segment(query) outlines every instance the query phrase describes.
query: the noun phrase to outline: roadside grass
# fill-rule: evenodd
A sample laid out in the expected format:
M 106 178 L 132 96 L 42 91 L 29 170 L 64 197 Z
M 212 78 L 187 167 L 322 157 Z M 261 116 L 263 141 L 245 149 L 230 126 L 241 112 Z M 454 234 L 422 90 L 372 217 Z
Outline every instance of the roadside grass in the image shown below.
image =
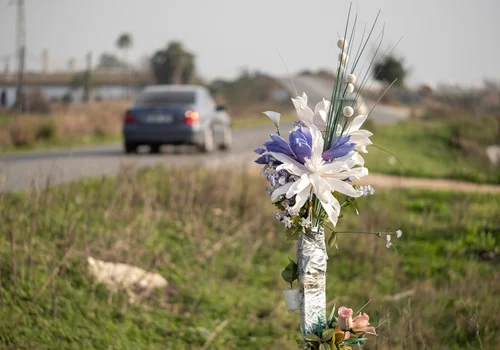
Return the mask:
M 234 173 L 219 169 L 157 167 L 149 170 L 123 169 L 118 177 L 86 180 L 23 194 L 0 194 L 0 344 L 5 348 L 115 349 L 199 349 L 211 338 L 210 349 L 293 349 L 298 335 L 298 315 L 286 313 L 282 291 L 289 287 L 281 279 L 280 272 L 295 255 L 294 243 L 286 240 L 283 228 L 272 218 L 273 208 L 264 190 L 265 181 L 246 172 Z M 500 195 L 393 190 L 380 192 L 357 203 L 361 216 L 346 208 L 338 230 L 381 231 L 402 228 L 403 238 L 392 240 L 397 250 L 385 249 L 385 240 L 374 236 L 339 234 L 338 249 L 329 248 L 327 299 L 329 307 L 345 305 L 357 309 L 371 299 L 366 311 L 375 325 L 389 319 L 378 330 L 379 336 L 368 343 L 371 349 L 479 349 L 479 338 L 485 349 L 494 348 L 500 341 L 500 284 L 499 259 Z M 87 256 L 109 261 L 132 264 L 162 274 L 170 283 L 166 291 L 156 291 L 134 304 L 130 302 L 126 291 L 111 293 L 103 285 L 94 283 L 87 273 Z
M 434 178 L 447 178 L 482 183 L 500 184 L 500 167 L 492 165 L 488 161 L 485 147 L 499 142 L 500 134 L 493 118 L 484 118 L 487 122 L 483 124 L 479 121 L 470 121 L 471 115 L 448 120 L 411 120 L 392 125 L 370 125 L 367 129 L 373 132 L 372 143 L 385 150 L 369 147 L 369 153 L 364 156 L 371 172 L 407 176 Z M 384 151 L 384 150 L 390 151 L 394 156 Z M 398 161 L 394 155 L 398 157 L 403 164 Z

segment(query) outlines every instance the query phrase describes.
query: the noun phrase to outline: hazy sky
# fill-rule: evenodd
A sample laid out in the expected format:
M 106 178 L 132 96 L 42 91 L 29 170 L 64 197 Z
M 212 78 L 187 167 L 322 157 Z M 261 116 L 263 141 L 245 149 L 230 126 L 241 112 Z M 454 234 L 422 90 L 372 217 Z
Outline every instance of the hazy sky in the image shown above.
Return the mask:
M 290 70 L 295 71 L 306 68 L 331 67 L 335 65 L 337 52 L 331 47 L 337 40 L 337 32 L 343 32 L 349 0 L 254 0 L 248 1 L 228 0 L 26 0 L 28 63 L 29 69 L 40 69 L 42 49 L 48 48 L 52 68 L 64 68 L 69 57 L 76 56 L 79 67 L 83 66 L 85 53 L 90 50 L 97 56 L 104 51 L 115 51 L 115 41 L 119 34 L 126 31 L 132 34 L 135 43 L 130 55 L 135 60 L 150 54 L 171 40 L 181 40 L 187 48 L 196 54 L 199 73 L 205 78 L 234 77 L 244 67 L 283 76 L 286 71 L 277 53 L 278 48 Z M 385 44 L 395 44 L 403 36 L 396 52 L 405 59 L 412 72 L 410 78 L 412 82 L 444 82 L 455 81 L 469 84 L 486 77 L 500 78 L 500 0 L 360 0 L 352 3 L 354 8 L 358 6 L 361 23 L 373 20 L 378 10 L 382 10 L 380 24 L 386 23 Z M 0 0 L 0 57 L 14 53 L 16 7 L 6 5 L 16 0 Z M 2 71 L 4 63 L 0 61 Z

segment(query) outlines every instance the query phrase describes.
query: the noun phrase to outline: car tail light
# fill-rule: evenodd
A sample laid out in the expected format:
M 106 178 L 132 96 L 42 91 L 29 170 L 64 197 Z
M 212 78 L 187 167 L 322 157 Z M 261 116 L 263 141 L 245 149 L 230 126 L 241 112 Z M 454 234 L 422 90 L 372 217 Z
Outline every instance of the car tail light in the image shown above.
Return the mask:
M 198 112 L 191 110 L 187 110 L 185 113 L 185 117 L 184 122 L 189 125 L 193 125 L 194 124 L 199 123 L 200 117 Z
M 134 124 L 136 121 L 134 116 L 132 112 L 128 111 L 127 111 L 124 118 L 124 124 Z

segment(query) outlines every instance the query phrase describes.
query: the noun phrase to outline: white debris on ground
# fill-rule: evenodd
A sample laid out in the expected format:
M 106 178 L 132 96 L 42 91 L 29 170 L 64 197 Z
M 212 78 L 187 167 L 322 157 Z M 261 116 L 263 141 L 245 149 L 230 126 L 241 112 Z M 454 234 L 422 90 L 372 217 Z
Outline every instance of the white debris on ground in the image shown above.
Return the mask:
M 88 258 L 89 270 L 90 275 L 99 283 L 105 284 L 110 290 L 115 292 L 121 289 L 126 290 L 130 297 L 132 303 L 141 297 L 149 294 L 153 289 L 160 288 L 166 288 L 168 284 L 167 280 L 159 274 L 150 272 L 135 266 L 119 263 L 115 263 L 102 261 L 89 256 Z
M 500 145 L 493 145 L 486 148 L 486 153 L 492 165 L 499 165 L 500 163 Z

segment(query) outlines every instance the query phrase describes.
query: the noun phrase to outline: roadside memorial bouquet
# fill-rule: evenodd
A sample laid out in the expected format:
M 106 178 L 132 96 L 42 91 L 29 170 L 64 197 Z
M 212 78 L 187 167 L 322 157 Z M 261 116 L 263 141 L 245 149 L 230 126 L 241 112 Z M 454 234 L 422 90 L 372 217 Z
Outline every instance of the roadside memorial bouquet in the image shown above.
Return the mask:
M 334 230 L 342 216 L 342 211 L 351 208 L 358 212 L 354 202 L 375 193 L 370 185 L 358 186 L 353 182 L 370 174 L 362 156 L 372 144 L 370 138 L 373 134 L 362 127 L 372 111 L 366 115 L 357 115 L 356 102 L 368 80 L 367 73 L 359 83 L 355 99 L 347 99 L 348 94 L 353 94 L 358 79 L 355 73 L 363 51 L 373 31 L 378 15 L 366 40 L 362 39 L 351 65 L 349 65 L 352 46 L 348 44 L 355 37 L 357 14 L 348 40 L 339 38 L 337 45 L 339 52 L 336 76 L 330 100 L 322 99 L 312 110 L 308 104 L 308 97 L 305 93 L 292 99 L 298 119 L 287 137 L 280 134 L 280 114 L 272 111 L 264 112 L 273 122 L 277 130 L 263 146 L 255 150 L 258 155 L 256 163 L 264 165 L 261 172 L 270 183 L 266 190 L 277 209 L 273 217 L 286 227 L 287 238 L 296 240 L 296 262 L 291 260 L 282 273 L 283 279 L 291 285 L 298 280 L 298 288 L 285 291 L 285 297 L 289 311 L 300 311 L 302 337 L 297 341 L 300 348 L 325 350 L 330 349 L 350 349 L 356 345 L 362 347 L 367 335 L 376 335 L 376 329 L 369 325 L 369 317 L 365 312 L 354 315 L 352 309 L 341 306 L 335 316 L 335 307 L 330 317 L 326 318 L 326 306 L 325 281 L 327 266 L 327 255 L 324 228 L 329 227 L 332 232 L 327 242 L 331 246 L 336 245 L 338 232 Z M 372 233 L 383 239 L 387 248 L 392 247 L 391 236 L 402 236 L 402 230 Z M 350 14 L 350 8 L 344 38 L 348 34 Z M 372 60 L 366 72 L 371 72 Z

